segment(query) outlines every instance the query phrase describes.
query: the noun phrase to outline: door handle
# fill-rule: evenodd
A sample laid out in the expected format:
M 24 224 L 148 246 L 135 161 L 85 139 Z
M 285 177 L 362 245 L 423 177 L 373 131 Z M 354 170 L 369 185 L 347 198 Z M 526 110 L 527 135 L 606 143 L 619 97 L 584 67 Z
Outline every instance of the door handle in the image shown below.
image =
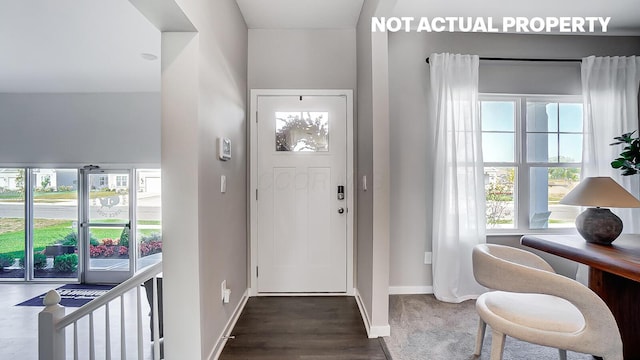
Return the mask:
M 339 214 L 343 214 L 345 212 L 344 208 L 340 207 L 339 209 L 338 207 L 338 212 Z

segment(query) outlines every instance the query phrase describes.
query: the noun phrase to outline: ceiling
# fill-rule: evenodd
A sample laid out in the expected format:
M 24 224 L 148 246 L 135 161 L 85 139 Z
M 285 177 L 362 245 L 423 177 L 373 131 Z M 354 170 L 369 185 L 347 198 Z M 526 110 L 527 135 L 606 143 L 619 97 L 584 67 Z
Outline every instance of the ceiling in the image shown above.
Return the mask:
M 1 0 L 0 5 L 0 92 L 125 92 L 160 91 L 160 60 L 145 60 L 140 54 L 160 55 L 160 32 L 127 0 Z M 610 34 L 640 34 L 640 17 L 638 13 L 638 0 L 587 1 L 583 0 L 551 0 L 517 1 L 517 11 L 513 0 L 379 0 L 387 4 L 396 4 L 389 16 L 435 17 L 440 16 L 468 16 L 501 18 L 505 16 L 611 16 Z M 364 0 L 236 0 L 249 28 L 262 29 L 291 28 L 355 28 Z
M 145 17 L 126 0 L 1 0 L 0 8 L 0 92 L 135 92 L 160 91 L 160 60 L 146 60 L 141 57 L 142 52 L 160 56 L 160 33 Z
M 248 27 L 254 29 L 269 29 L 284 28 L 288 29 L 297 28 L 352 28 L 356 26 L 362 5 L 364 0 L 236 0 Z

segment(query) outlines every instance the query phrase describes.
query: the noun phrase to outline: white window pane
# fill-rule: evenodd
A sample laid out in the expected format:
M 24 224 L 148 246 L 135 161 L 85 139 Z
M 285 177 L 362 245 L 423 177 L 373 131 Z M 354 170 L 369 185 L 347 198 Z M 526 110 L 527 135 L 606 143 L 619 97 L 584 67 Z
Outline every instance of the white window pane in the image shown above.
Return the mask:
M 484 167 L 486 206 L 486 214 L 487 228 L 515 228 L 516 209 L 515 204 L 515 177 L 516 172 L 514 167 Z
M 580 211 L 580 207 L 559 204 L 559 202 L 568 192 L 576 186 L 580 178 L 580 168 L 574 167 L 535 167 L 530 170 L 530 201 L 529 217 L 531 229 L 562 228 L 573 227 L 576 217 Z
M 515 103 L 511 101 L 481 101 L 481 108 L 482 131 L 507 131 L 513 132 L 515 128 Z
M 138 255 L 137 268 L 140 269 L 158 262 L 162 260 L 162 231 L 161 214 L 162 210 L 161 205 L 161 171 L 156 169 L 140 169 L 136 171 L 136 176 L 138 187 L 136 194 L 137 198 L 136 218 L 137 224 L 137 232 L 136 236 L 138 248 L 137 257 Z
M 20 266 L 20 258 L 24 259 L 25 253 L 25 183 L 25 170 L 17 168 L 0 168 L 0 280 L 5 280 L 10 278 L 17 279 L 24 279 L 25 273 L 24 268 Z
M 34 252 L 33 256 L 34 278 L 77 278 L 78 252 L 77 234 L 78 230 L 78 171 L 74 169 L 42 169 L 32 169 L 33 207 L 33 216 L 34 226 L 32 235 L 33 239 Z
M 558 103 L 540 102 L 527 102 L 527 132 L 558 132 Z
M 559 162 L 574 162 L 578 163 L 582 161 L 582 146 L 583 134 L 559 134 Z
M 529 133 L 527 136 L 527 162 L 558 162 L 558 137 L 557 133 L 552 134 L 542 133 Z
M 559 132 L 583 132 L 583 121 L 582 104 L 569 103 L 559 104 Z
M 275 112 L 276 124 L 275 143 L 276 151 L 289 151 L 324 152 L 328 151 L 329 143 L 328 139 L 329 133 L 329 125 L 328 112 Z
M 514 146 L 514 133 L 482 133 L 483 162 L 514 162 L 515 153 Z

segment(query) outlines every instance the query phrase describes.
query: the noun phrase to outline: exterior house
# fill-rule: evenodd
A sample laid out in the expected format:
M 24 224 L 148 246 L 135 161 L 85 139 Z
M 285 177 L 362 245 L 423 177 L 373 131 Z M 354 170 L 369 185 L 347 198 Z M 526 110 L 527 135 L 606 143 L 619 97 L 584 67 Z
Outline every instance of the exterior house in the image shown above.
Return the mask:
M 371 32 L 370 19 L 374 16 L 402 15 L 403 7 L 412 1 L 360 0 L 339 7 L 340 0 L 323 2 L 316 20 L 309 14 L 298 24 L 294 13 L 279 14 L 275 4 L 293 6 L 293 1 L 231 0 L 171 0 L 161 2 L 134 0 L 112 2 L 121 14 L 140 18 L 145 24 L 135 30 L 151 37 L 148 51 L 139 43 L 136 52 L 156 52 L 161 59 L 150 66 L 156 77 L 148 85 L 136 80 L 135 71 L 126 75 L 134 80 L 122 88 L 94 87 L 84 92 L 74 88 L 54 91 L 11 89 L 0 79 L 0 188 L 15 189 L 17 173 L 2 173 L 2 164 L 73 164 L 79 167 L 88 164 L 131 165 L 162 168 L 162 208 L 166 358 L 207 359 L 218 349 L 224 331 L 251 291 L 253 270 L 250 266 L 249 202 L 254 190 L 249 188 L 251 89 L 345 89 L 354 91 L 354 204 L 353 286 L 371 337 L 389 335 L 388 294 L 432 292 L 432 266 L 424 260 L 431 251 L 432 128 L 428 120 L 430 112 L 429 68 L 424 59 L 435 52 L 473 53 L 485 56 L 575 58 L 591 55 L 640 55 L 638 32 L 626 36 L 453 33 Z M 579 65 L 481 64 L 480 89 L 482 93 L 581 95 Z M 100 178 L 91 186 L 120 190 L 130 185 L 131 179 L 112 174 Z M 222 136 L 231 140 L 233 157 L 228 161 L 219 161 L 214 141 Z M 37 174 L 41 182 L 50 181 L 50 186 L 77 185 L 62 172 Z M 140 191 L 157 192 L 160 183 L 156 174 L 137 178 Z M 489 241 L 517 245 L 521 228 L 510 233 L 489 235 Z M 229 304 L 219 302 L 220 284 L 224 280 L 231 291 Z M 264 21 L 282 17 L 293 19 L 286 29 Z M 130 35 L 112 25 L 113 34 L 122 42 Z M 86 17 L 80 10 L 64 7 L 79 19 Z M 226 191 L 220 192 L 221 176 L 226 178 Z M 321 9 L 337 9 L 321 17 Z M 487 178 L 500 176 L 493 170 Z M 58 36 L 76 36 L 62 31 Z M 38 21 L 47 21 L 34 13 Z

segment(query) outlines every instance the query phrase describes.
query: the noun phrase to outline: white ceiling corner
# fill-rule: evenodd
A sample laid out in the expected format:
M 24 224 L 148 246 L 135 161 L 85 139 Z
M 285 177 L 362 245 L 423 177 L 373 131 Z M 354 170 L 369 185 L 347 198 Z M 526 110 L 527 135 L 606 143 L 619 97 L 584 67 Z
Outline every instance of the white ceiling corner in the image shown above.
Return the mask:
M 316 29 L 339 28 L 355 28 L 357 23 L 364 0 L 236 0 L 249 29 Z

